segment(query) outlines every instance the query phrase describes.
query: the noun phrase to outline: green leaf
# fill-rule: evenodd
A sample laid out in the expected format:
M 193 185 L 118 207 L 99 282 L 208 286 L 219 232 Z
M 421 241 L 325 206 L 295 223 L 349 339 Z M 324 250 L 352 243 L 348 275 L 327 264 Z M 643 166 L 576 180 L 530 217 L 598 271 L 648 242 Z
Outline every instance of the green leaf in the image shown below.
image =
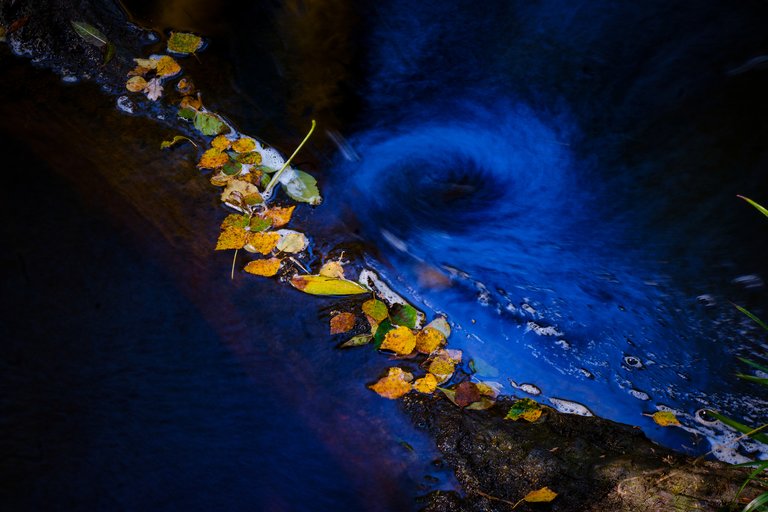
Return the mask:
M 741 467 L 752 466 L 756 466 L 756 467 L 742 484 L 737 494 L 738 497 L 747 485 L 751 481 L 768 468 L 768 460 L 764 461 L 756 461 L 749 461 L 751 462 L 735 465 Z
M 100 48 L 110 43 L 106 36 L 93 26 L 87 23 L 79 21 L 71 21 L 71 24 L 77 34 L 88 43 Z
M 509 419 L 516 421 L 521 418 L 533 423 L 535 421 L 541 416 L 542 410 L 541 406 L 535 401 L 529 398 L 525 398 L 516 401 L 513 403 L 504 419 Z
M 736 377 L 753 382 L 755 382 L 759 384 L 768 386 L 768 378 L 762 378 L 751 375 L 745 374 L 739 374 L 741 373 L 735 375 L 738 376 Z
M 731 419 L 714 411 L 707 410 L 707 413 L 711 414 L 721 422 L 742 433 L 764 444 L 768 444 L 768 435 L 755 432 L 756 428 L 751 427 Z
M 768 217 L 768 209 L 767 209 L 754 201 L 744 196 L 739 195 L 736 197 L 738 197 L 746 201 L 754 207 L 760 212 L 767 217 Z
M 197 113 L 198 112 L 193 109 L 189 108 L 183 108 L 178 110 L 178 117 L 182 118 L 189 121 L 193 121 L 194 120 Z
M 749 503 L 741 512 L 758 512 L 762 506 L 768 504 L 768 492 L 764 492 L 758 496 Z
M 277 171 L 277 169 L 264 165 L 260 165 L 255 168 L 255 169 L 263 172 L 267 174 L 271 174 Z
M 223 165 L 222 171 L 225 175 L 232 176 L 240 174 L 242 170 L 242 164 L 236 162 L 230 161 Z
M 272 226 L 272 220 L 268 218 L 259 217 L 255 216 L 251 218 L 249 226 L 250 227 L 250 231 L 255 232 L 260 232 L 266 230 Z
M 385 303 L 376 299 L 372 299 L 363 303 L 361 307 L 363 313 L 373 318 L 376 322 L 380 322 L 389 316 L 387 307 Z
M 765 330 L 768 330 L 768 325 L 749 311 L 746 309 L 736 304 L 733 304 L 739 311 L 747 316 Z
M 193 141 L 187 137 L 179 135 L 175 135 L 172 140 L 161 141 L 161 149 L 166 149 L 171 147 L 181 142 L 186 141 L 190 142 L 194 145 Z
M 410 305 L 396 304 L 392 307 L 391 317 L 393 324 L 404 326 L 414 329 L 418 319 L 418 313 L 416 309 Z
M 353 295 L 357 294 L 370 293 L 370 290 L 355 282 L 343 279 L 334 278 L 318 275 L 296 275 L 290 281 L 292 286 L 297 289 L 306 293 L 314 295 Z
M 299 170 L 295 170 L 291 178 L 286 181 L 281 183 L 287 195 L 296 201 L 308 203 L 312 205 L 319 205 L 322 201 L 316 181 L 311 175 Z
M 108 42 L 105 50 L 104 55 L 103 65 L 105 65 L 109 62 L 111 61 L 114 56 L 116 48 L 115 45 L 110 42 Z
M 365 345 L 371 342 L 374 336 L 370 334 L 364 334 L 362 335 L 355 336 L 347 341 L 340 345 L 340 348 L 347 348 L 361 346 Z
M 196 112 L 194 118 L 194 127 L 204 135 L 212 136 L 229 132 L 229 128 L 218 115 L 208 112 Z
M 194 34 L 190 33 L 171 32 L 170 36 L 167 43 L 167 48 L 169 52 L 180 54 L 190 54 L 195 52 L 203 45 L 202 38 Z
M 377 351 L 379 349 L 387 333 L 393 329 L 394 327 L 388 318 L 382 321 L 379 325 L 373 338 L 374 342 L 374 347 Z
M 757 369 L 766 373 L 768 373 L 768 367 L 759 364 L 751 360 L 744 358 L 739 357 L 738 359 L 746 364 L 747 364 Z

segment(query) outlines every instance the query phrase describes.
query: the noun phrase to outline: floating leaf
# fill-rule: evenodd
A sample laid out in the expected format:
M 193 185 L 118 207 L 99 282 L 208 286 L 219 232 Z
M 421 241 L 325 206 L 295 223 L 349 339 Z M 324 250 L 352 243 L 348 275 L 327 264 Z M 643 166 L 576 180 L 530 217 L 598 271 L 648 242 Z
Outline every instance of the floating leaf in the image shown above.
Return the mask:
M 236 160 L 241 163 L 246 164 L 253 165 L 257 165 L 261 163 L 262 157 L 260 153 L 256 151 L 251 152 L 236 154 Z M 260 167 L 256 170 L 262 171 Z
M 279 258 L 269 258 L 271 259 L 255 260 L 251 261 L 245 266 L 244 270 L 249 273 L 260 276 L 271 277 L 275 275 L 279 270 L 283 260 Z
M 288 207 L 273 207 L 268 209 L 261 214 L 263 217 L 271 219 L 272 223 L 274 227 L 281 227 L 289 223 L 293 212 L 296 206 L 292 206 Z
M 557 497 L 557 493 L 553 491 L 547 487 L 543 487 L 537 490 L 529 492 L 523 499 L 525 501 L 530 503 L 549 502 L 553 500 Z
M 168 56 L 163 56 L 157 59 L 156 72 L 158 77 L 165 78 L 173 76 L 177 74 L 181 71 L 181 67 L 172 57 Z
M 347 348 L 365 345 L 371 342 L 373 336 L 369 334 L 364 334 L 362 335 L 355 336 L 342 344 L 339 348 Z
M 247 215 L 235 214 L 230 214 L 222 221 L 221 228 L 222 230 L 230 226 L 235 226 L 243 228 L 247 227 L 249 224 L 249 219 Z
M 131 92 L 141 92 L 147 87 L 148 83 L 143 77 L 139 76 L 135 76 L 127 80 L 126 85 L 126 89 Z
M 389 317 L 389 313 L 386 304 L 376 299 L 372 299 L 365 302 L 361 306 L 363 313 L 374 319 L 376 322 L 380 322 Z
M 256 148 L 256 141 L 249 137 L 241 137 L 232 143 L 232 149 L 238 153 L 248 153 L 254 151 Z
M 100 48 L 108 44 L 109 42 L 106 36 L 90 24 L 80 21 L 71 21 L 71 24 L 77 34 L 84 40 L 90 44 Z
M 170 36 L 167 43 L 167 51 L 180 54 L 188 54 L 195 53 L 203 44 L 201 37 L 191 33 L 171 32 Z
M 354 327 L 356 319 L 354 314 L 347 312 L 342 312 L 332 317 L 330 321 L 330 334 L 338 334 L 348 332 Z
M 383 397 L 391 399 L 397 399 L 409 392 L 412 388 L 411 381 L 413 377 L 410 373 L 404 372 L 401 368 L 393 367 L 388 370 L 388 374 L 377 382 L 368 387 Z
M 223 174 L 230 176 L 235 176 L 239 175 L 242 171 L 242 164 L 234 162 L 228 160 L 223 166 L 222 169 Z
M 220 151 L 224 151 L 228 149 L 231 145 L 231 141 L 224 135 L 217 135 L 211 142 L 211 147 L 212 147 Z
M 355 282 L 343 279 L 339 279 L 318 275 L 296 275 L 290 281 L 292 286 L 299 290 L 312 295 L 352 295 L 357 294 L 370 293 L 370 290 Z
M 387 333 L 393 329 L 394 327 L 388 318 L 382 321 L 375 329 L 374 338 L 374 348 L 379 349 Z
M 146 95 L 149 100 L 154 101 L 158 100 L 162 95 L 163 87 L 159 78 L 152 78 L 147 84 L 145 91 Z
M 260 197 L 258 188 L 254 185 L 245 181 L 238 179 L 233 179 L 228 182 L 221 196 L 222 202 L 237 205 L 243 200 L 249 197 Z
M 115 45 L 110 42 L 108 42 L 106 46 L 104 54 L 103 65 L 105 65 L 111 61 L 114 56 L 116 49 Z
M 186 107 L 178 109 L 177 116 L 188 121 L 193 121 L 197 113 L 194 109 Z
M 736 196 L 746 201 L 754 207 L 761 213 L 767 217 L 768 217 L 768 209 L 767 209 L 761 205 L 754 201 L 746 197 L 740 195 Z
M 431 394 L 436 390 L 438 383 L 436 378 L 432 373 L 427 373 L 424 377 L 417 379 L 413 384 L 413 389 L 421 393 L 427 394 Z
M 426 328 L 418 332 L 416 336 L 416 350 L 423 354 L 430 354 L 445 343 L 445 337 L 441 332 L 434 328 L 426 327 Z
M 454 401 L 459 407 L 465 407 L 481 399 L 480 391 L 475 383 L 469 381 L 465 381 L 458 384 L 454 389 L 455 392 Z
M 294 170 L 293 174 L 284 173 L 280 180 L 287 195 L 296 201 L 308 203 L 311 205 L 319 205 L 322 201 L 316 181 L 312 176 L 302 171 Z M 283 182 L 283 176 L 289 177 Z
M 679 426 L 680 424 L 674 413 L 670 411 L 657 411 L 651 415 L 651 417 L 655 423 L 663 427 L 672 426 Z
M 542 407 L 535 401 L 528 398 L 524 398 L 514 402 L 504 419 L 510 419 L 516 421 L 521 418 L 529 422 L 533 422 L 539 419 L 542 414 Z
M 247 236 L 247 241 L 245 247 L 248 252 L 256 253 L 260 253 L 265 255 L 270 253 L 277 245 L 280 238 L 279 234 L 272 232 L 249 232 Z
M 219 116 L 213 113 L 207 112 L 195 112 L 194 119 L 194 127 L 204 135 L 211 136 L 217 135 L 229 132 L 229 128 Z
M 250 219 L 249 226 L 250 231 L 255 232 L 260 232 L 270 228 L 272 225 L 271 219 L 267 219 L 255 216 Z
M 437 317 L 425 326 L 425 328 L 431 328 L 435 329 L 439 331 L 443 334 L 446 339 L 450 337 L 451 332 L 451 328 L 447 321 L 444 317 Z
M 172 140 L 161 141 L 161 149 L 166 149 L 171 147 L 181 142 L 186 141 L 190 142 L 191 144 L 196 145 L 193 141 L 187 137 L 179 135 L 175 135 Z
M 137 66 L 145 69 L 150 70 L 156 69 L 157 63 L 157 59 L 151 59 L 133 58 L 134 62 L 136 62 Z
M 215 250 L 220 250 L 241 249 L 246 243 L 248 234 L 243 227 L 228 225 L 222 229 L 216 245 Z
M 415 347 L 416 341 L 414 334 L 409 328 L 403 326 L 399 326 L 387 332 L 379 348 L 382 350 L 388 350 L 394 352 L 399 355 L 408 355 L 412 353 Z
M 195 91 L 195 87 L 193 82 L 188 78 L 181 78 L 176 85 L 176 89 L 181 93 L 185 95 L 191 94 Z
M 280 235 L 280 239 L 277 245 L 277 249 L 280 251 L 293 254 L 298 253 L 306 249 L 309 244 L 309 240 L 303 233 L 291 230 L 279 230 L 275 232 Z
M 318 273 L 323 276 L 344 279 L 344 270 L 342 264 L 338 261 L 328 261 L 322 265 Z
M 229 158 L 227 154 L 216 148 L 212 148 L 205 151 L 197 165 L 198 168 L 205 169 L 216 169 L 222 167 L 229 162 Z
M 195 111 L 199 110 L 202 106 L 202 101 L 199 95 L 197 97 L 189 96 L 184 96 L 178 105 L 182 108 L 190 108 Z M 194 118 L 194 114 L 190 119 L 190 120 Z
M 428 360 L 428 364 L 427 368 L 429 372 L 435 375 L 439 383 L 442 383 L 446 381 L 451 377 L 455 370 L 455 366 L 459 361 L 452 357 L 449 352 L 443 349 L 439 349 L 432 354 Z
M 488 397 L 494 399 L 498 396 L 502 388 L 502 385 L 496 382 L 478 382 L 477 385 L 479 391 L 482 396 Z
M 412 329 L 417 325 L 418 313 L 416 309 L 410 305 L 396 304 L 392 306 L 391 319 L 394 324 L 408 327 Z

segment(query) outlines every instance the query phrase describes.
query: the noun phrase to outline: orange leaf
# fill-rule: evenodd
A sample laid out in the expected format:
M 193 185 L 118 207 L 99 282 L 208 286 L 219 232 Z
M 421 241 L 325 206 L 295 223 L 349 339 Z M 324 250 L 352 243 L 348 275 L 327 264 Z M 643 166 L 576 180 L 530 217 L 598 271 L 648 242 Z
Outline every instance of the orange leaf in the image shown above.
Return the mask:
M 245 245 L 248 234 L 243 227 L 228 225 L 221 230 L 215 249 L 216 250 L 240 249 Z
M 268 254 L 275 248 L 280 238 L 279 234 L 272 232 L 249 232 L 247 235 L 247 244 L 256 252 L 263 254 Z
M 413 389 L 414 389 L 422 393 L 429 394 L 433 393 L 437 387 L 438 383 L 437 379 L 432 373 L 428 373 L 423 377 L 416 380 L 413 384 Z
M 172 57 L 168 56 L 162 56 L 158 61 L 157 59 L 156 70 L 158 77 L 166 77 L 175 75 L 181 71 L 181 67 Z
M 126 82 L 126 89 L 132 92 L 140 92 L 144 90 L 147 86 L 147 81 L 143 77 L 139 76 L 135 76 L 131 78 Z
M 290 220 L 292 216 L 295 206 L 285 207 L 286 208 L 278 207 L 274 207 L 269 209 L 262 213 L 263 217 L 271 219 L 273 223 L 273 227 L 280 227 L 286 225 Z
M 527 502 L 551 502 L 556 496 L 557 498 L 557 493 L 553 491 L 547 487 L 543 487 L 537 490 L 529 492 L 523 499 Z
M 247 153 L 252 151 L 256 148 L 256 144 L 254 140 L 248 137 L 241 137 L 232 143 L 232 149 L 239 153 Z
M 244 270 L 249 273 L 260 276 L 270 277 L 275 275 L 278 271 L 282 263 L 282 259 L 278 258 L 272 258 L 268 259 L 251 261 L 245 266 Z
M 444 335 L 436 329 L 428 327 L 417 333 L 416 338 L 416 350 L 421 353 L 428 354 L 434 351 L 446 342 L 446 340 Z
M 222 135 L 217 135 L 211 142 L 211 146 L 219 151 L 223 151 L 229 148 L 231 144 L 231 142 L 226 136 Z
M 332 317 L 330 321 L 330 334 L 338 334 L 350 331 L 354 327 L 356 319 L 354 314 L 347 312 L 342 312 Z
M 198 168 L 205 169 L 216 169 L 225 165 L 229 160 L 229 155 L 214 147 L 205 151 L 197 165 Z
M 381 350 L 389 350 L 394 352 L 399 355 L 407 355 L 412 353 L 415 347 L 416 341 L 414 334 L 408 327 L 403 326 L 399 326 L 387 332 L 380 347 Z
M 410 373 L 405 372 L 400 368 L 394 367 L 388 369 L 388 374 L 377 382 L 368 387 L 383 397 L 391 399 L 397 399 L 404 395 L 412 389 L 411 381 L 413 377 Z

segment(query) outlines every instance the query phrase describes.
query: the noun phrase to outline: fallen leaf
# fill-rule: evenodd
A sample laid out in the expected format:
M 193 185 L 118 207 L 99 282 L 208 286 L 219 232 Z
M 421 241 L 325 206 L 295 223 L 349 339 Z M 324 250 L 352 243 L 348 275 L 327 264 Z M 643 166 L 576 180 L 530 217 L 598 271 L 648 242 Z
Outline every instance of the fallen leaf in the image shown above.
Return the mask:
M 339 348 L 347 348 L 366 345 L 366 344 L 370 343 L 373 338 L 373 336 L 369 334 L 364 334 L 362 335 L 355 336 L 342 344 Z
M 673 412 L 669 411 L 657 411 L 651 416 L 654 422 L 663 427 L 672 426 L 678 426 L 681 424 Z
M 481 396 L 480 392 L 476 384 L 469 381 L 460 382 L 454 389 L 455 393 L 455 404 L 462 408 L 480 400 Z
M 446 339 L 450 337 L 451 332 L 451 328 L 447 321 L 444 317 L 437 317 L 425 326 L 425 328 L 431 328 L 435 329 L 439 331 L 443 334 Z
M 539 419 L 542 413 L 542 407 L 535 401 L 529 398 L 525 398 L 516 401 L 513 403 L 504 419 L 510 419 L 516 421 L 521 418 L 529 422 L 534 422 Z
M 217 169 L 222 167 L 229 161 L 229 157 L 227 154 L 216 148 L 210 148 L 204 152 L 200 160 L 197 165 L 198 168 L 205 169 Z
M 196 52 L 203 44 L 201 37 L 191 33 L 171 32 L 167 44 L 167 51 L 180 54 L 190 54 Z
M 232 149 L 238 153 L 248 153 L 254 151 L 256 148 L 256 141 L 249 137 L 241 137 L 232 143 Z
M 421 353 L 426 354 L 430 354 L 446 342 L 444 335 L 436 329 L 427 327 L 416 334 L 416 350 Z
M 407 326 L 412 329 L 417 325 L 418 313 L 414 307 L 406 304 L 394 304 L 391 313 L 390 317 L 393 323 L 397 325 Z
M 408 355 L 412 353 L 415 347 L 416 341 L 414 334 L 408 327 L 403 326 L 399 326 L 389 331 L 386 335 L 385 335 L 380 347 L 381 350 L 388 350 L 394 352 L 399 355 Z
M 395 367 L 388 369 L 388 374 L 377 382 L 368 387 L 384 398 L 397 399 L 409 392 L 412 388 L 411 382 L 412 378 L 412 374 L 403 371 L 401 368 Z
M 394 328 L 389 319 L 385 319 L 379 324 L 375 326 L 371 323 L 372 331 L 374 334 L 374 347 L 378 350 L 383 342 L 385 335 Z M 370 323 L 372 319 L 366 315 Z
M 352 295 L 357 294 L 370 293 L 370 290 L 355 282 L 343 279 L 340 279 L 317 275 L 296 275 L 290 281 L 292 286 L 297 289 L 306 293 L 314 295 Z
M 231 146 L 231 142 L 226 136 L 222 135 L 217 135 L 211 142 L 211 147 L 216 149 L 220 151 L 224 151 Z
M 333 316 L 330 320 L 330 334 L 338 334 L 348 332 L 354 327 L 356 319 L 354 314 L 347 312 L 343 312 Z
M 228 214 L 222 222 L 221 229 L 224 229 L 228 227 L 233 226 L 244 228 L 249 225 L 249 220 L 247 215 L 237 214 Z
M 429 372 L 435 375 L 439 383 L 443 383 L 449 379 L 455 371 L 455 366 L 461 361 L 461 355 L 460 351 L 449 351 L 445 349 L 438 349 L 432 353 L 427 361 L 427 368 Z
M 228 160 L 223 166 L 221 170 L 224 175 L 231 176 L 236 176 L 242 173 L 242 164 L 234 162 Z
M 259 165 L 262 160 L 261 154 L 257 151 L 253 151 L 251 152 L 241 153 L 236 155 L 236 160 L 241 163 L 245 164 L 254 165 Z
M 108 44 L 109 42 L 106 36 L 90 24 L 80 21 L 70 21 L 71 24 L 77 34 L 84 40 L 90 44 L 100 48 Z
M 523 499 L 525 501 L 530 503 L 539 502 L 550 502 L 557 497 L 557 493 L 553 491 L 547 487 L 543 487 L 537 490 L 529 492 Z
M 328 261 L 322 265 L 318 273 L 324 276 L 343 279 L 344 277 L 344 270 L 342 264 L 338 261 Z
M 210 112 L 195 112 L 194 119 L 194 127 L 204 135 L 212 136 L 229 132 L 229 128 L 219 116 Z
M 159 78 L 152 78 L 147 84 L 145 90 L 148 100 L 155 101 L 162 96 L 163 87 Z
M 276 247 L 280 237 L 277 233 L 271 232 L 248 232 L 245 248 L 250 252 L 257 252 L 265 255 L 271 252 Z
M 191 109 L 195 111 L 199 110 L 202 106 L 202 102 L 199 95 L 197 97 L 189 96 L 184 96 L 180 102 L 179 105 L 181 109 L 187 108 Z M 193 112 L 189 119 L 194 119 L 194 112 Z
M 244 270 L 249 273 L 260 276 L 270 277 L 275 275 L 279 270 L 283 260 L 279 258 L 269 258 L 271 259 L 254 260 L 250 262 L 245 266 Z
M 282 229 L 275 232 L 280 235 L 280 239 L 277 245 L 277 249 L 283 252 L 295 254 L 300 252 L 307 248 L 309 244 L 309 240 L 303 233 L 291 230 Z
M 115 45 L 113 43 L 109 42 L 106 47 L 104 51 L 104 56 L 103 63 L 101 64 L 105 65 L 111 61 L 114 56 L 116 49 Z
M 188 121 L 194 121 L 197 112 L 195 109 L 188 107 L 181 107 L 177 112 L 178 117 L 184 119 Z
M 222 203 L 223 202 L 236 205 L 240 203 L 244 198 L 255 194 L 259 194 L 258 188 L 254 185 L 245 181 L 237 179 L 233 179 L 228 182 L 221 196 Z
M 376 299 L 372 299 L 363 303 L 361 307 L 363 312 L 368 316 L 375 320 L 376 322 L 380 322 L 389 317 L 388 309 L 385 303 Z
M 152 59 L 134 58 L 134 62 L 136 62 L 137 66 L 150 70 L 156 69 L 157 63 L 158 62 L 156 59 Z
M 224 227 L 220 233 L 215 249 L 216 250 L 222 250 L 239 249 L 243 247 L 247 240 L 248 233 L 242 227 L 231 225 Z
M 139 76 L 135 76 L 127 80 L 126 85 L 126 89 L 132 92 L 141 92 L 147 87 L 148 83 L 143 77 Z
M 261 214 L 263 217 L 271 219 L 274 227 L 281 227 L 289 223 L 291 219 L 293 211 L 295 210 L 295 206 L 291 206 L 289 207 L 273 207 L 268 209 Z
M 438 383 L 436 378 L 432 373 L 427 373 L 424 377 L 417 379 L 413 384 L 413 389 L 421 393 L 430 394 L 436 390 Z
M 193 141 L 187 137 L 179 135 L 175 135 L 172 140 L 161 141 L 161 149 L 166 149 L 171 147 L 183 141 L 187 141 L 195 145 Z
M 476 384 L 481 395 L 487 397 L 494 399 L 498 396 L 502 388 L 501 384 L 497 383 L 480 382 Z
M 181 67 L 172 57 L 168 56 L 163 56 L 157 59 L 156 72 L 158 77 L 165 78 L 176 75 L 181 71 Z
M 310 175 L 302 171 L 296 170 L 292 174 L 284 173 L 287 178 L 280 177 L 280 181 L 287 195 L 296 201 L 303 202 L 313 205 L 319 205 L 322 201 L 317 185 L 317 181 Z
M 176 88 L 181 94 L 188 95 L 192 94 L 195 90 L 194 83 L 188 78 L 182 78 L 176 83 Z

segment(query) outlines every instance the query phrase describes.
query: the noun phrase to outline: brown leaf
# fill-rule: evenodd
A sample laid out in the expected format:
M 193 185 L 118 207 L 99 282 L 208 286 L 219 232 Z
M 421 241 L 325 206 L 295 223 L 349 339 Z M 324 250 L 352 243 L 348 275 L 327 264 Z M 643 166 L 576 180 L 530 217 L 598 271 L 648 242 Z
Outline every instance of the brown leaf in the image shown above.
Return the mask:
M 350 331 L 354 327 L 356 319 L 354 314 L 347 312 L 342 312 L 332 317 L 330 321 L 330 334 L 338 334 Z
M 465 407 L 481 399 L 481 395 L 477 385 L 469 381 L 463 381 L 455 387 L 455 402 L 460 407 Z

